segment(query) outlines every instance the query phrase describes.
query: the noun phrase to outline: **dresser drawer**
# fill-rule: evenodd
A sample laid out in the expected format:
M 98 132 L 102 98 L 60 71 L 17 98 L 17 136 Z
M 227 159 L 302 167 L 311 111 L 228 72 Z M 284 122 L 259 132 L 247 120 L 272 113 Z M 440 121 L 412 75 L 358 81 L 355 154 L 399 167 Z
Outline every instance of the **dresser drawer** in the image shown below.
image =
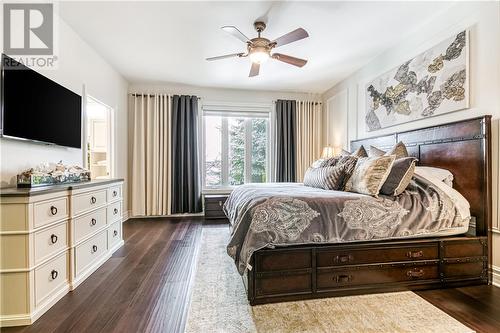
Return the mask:
M 95 208 L 105 204 L 106 200 L 107 191 L 105 189 L 99 191 L 80 194 L 72 197 L 72 201 L 73 215 L 75 215 Z
M 394 247 L 380 248 L 375 251 L 370 249 L 362 250 L 353 249 L 341 250 L 336 250 L 332 251 L 324 250 L 317 251 L 317 267 L 324 267 L 357 264 L 363 264 L 387 262 L 399 262 L 421 260 L 433 260 L 439 258 L 438 245 L 435 243 L 429 245 L 414 247 L 403 246 L 399 247 Z
M 84 215 L 77 218 L 72 221 L 74 230 L 75 244 L 81 240 L 106 225 L 106 208 L 102 208 L 100 209 Z
M 331 289 L 348 286 L 368 285 L 380 283 L 393 283 L 413 281 L 438 279 L 439 275 L 438 264 L 433 265 L 405 266 L 396 267 L 387 265 L 387 267 L 368 268 L 334 269 L 318 269 L 317 276 L 317 289 Z
M 37 306 L 41 303 L 55 291 L 68 282 L 68 275 L 69 257 L 67 251 L 43 265 L 35 269 L 34 278 L 35 276 L 35 302 Z
M 76 247 L 75 253 L 76 271 L 76 275 L 78 275 L 85 271 L 85 269 L 90 266 L 107 252 L 107 234 L 105 229 L 104 231 L 94 236 L 80 245 Z
M 121 217 L 122 208 L 121 207 L 121 201 L 119 201 L 112 204 L 107 207 L 107 214 L 108 224 L 110 224 L 120 219 Z
M 36 228 L 58 220 L 60 220 L 68 217 L 68 199 L 66 197 L 35 203 L 34 208 L 34 227 Z
M 481 260 L 476 262 L 456 263 L 450 263 L 443 265 L 443 278 L 466 278 L 475 277 L 479 278 L 484 274 L 488 274 L 484 264 Z
M 118 199 L 122 197 L 122 187 L 120 186 L 112 186 L 114 187 L 110 187 L 107 191 L 107 201 L 110 202 L 111 202 Z
M 110 249 L 115 245 L 121 241 L 122 237 L 121 227 L 122 225 L 121 221 L 118 221 L 113 224 L 109 227 L 107 231 L 108 243 L 108 248 Z
M 67 247 L 68 245 L 68 223 L 64 222 L 55 226 L 45 229 L 34 234 L 34 239 L 35 265 L 46 259 L 55 253 Z

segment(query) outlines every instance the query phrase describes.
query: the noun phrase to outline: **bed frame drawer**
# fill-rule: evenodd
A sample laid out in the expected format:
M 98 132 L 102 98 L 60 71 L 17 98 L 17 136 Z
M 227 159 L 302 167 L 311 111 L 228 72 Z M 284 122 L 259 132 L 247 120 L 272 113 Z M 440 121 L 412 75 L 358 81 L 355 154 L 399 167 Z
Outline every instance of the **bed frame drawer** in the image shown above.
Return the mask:
M 304 273 L 300 273 L 288 275 L 269 275 L 263 276 L 256 281 L 255 289 L 256 291 L 256 297 L 282 294 L 289 293 L 306 293 L 311 292 L 312 281 L 311 280 L 311 275 L 308 271 Z
M 379 284 L 394 283 L 429 280 L 435 280 L 439 279 L 439 272 L 438 263 L 431 265 L 406 265 L 396 266 L 388 265 L 381 267 L 374 268 L 369 266 L 343 269 L 319 269 L 317 273 L 317 281 L 316 283 L 318 290 L 324 290 L 333 289 L 341 287 Z
M 311 252 L 306 250 L 304 251 L 298 250 L 283 253 L 275 252 L 265 252 L 261 254 L 256 255 L 255 260 L 255 268 L 256 272 L 265 272 L 286 270 L 303 269 L 311 267 Z
M 407 246 L 389 247 L 391 246 L 382 247 L 374 251 L 374 249 L 366 249 L 358 250 L 354 249 L 336 250 L 319 250 L 316 255 L 316 263 L 318 267 L 326 267 L 359 264 L 364 264 L 384 262 L 399 262 L 425 260 L 433 260 L 439 258 L 439 253 L 438 242 L 419 246 Z

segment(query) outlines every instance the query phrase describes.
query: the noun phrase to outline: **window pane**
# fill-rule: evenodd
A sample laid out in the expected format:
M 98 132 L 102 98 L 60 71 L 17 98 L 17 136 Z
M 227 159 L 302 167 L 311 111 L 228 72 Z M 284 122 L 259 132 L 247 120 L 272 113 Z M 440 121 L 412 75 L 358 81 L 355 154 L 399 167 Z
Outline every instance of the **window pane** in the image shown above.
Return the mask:
M 252 167 L 251 174 L 251 182 L 256 183 L 260 183 L 268 181 L 266 175 L 267 160 L 267 119 L 251 119 L 252 129 L 252 141 L 251 145 L 252 149 L 251 154 Z
M 239 185 L 244 184 L 245 178 L 245 162 L 245 122 L 244 118 L 228 118 L 229 154 L 229 177 L 228 181 L 229 185 Z
M 205 126 L 205 182 L 206 186 L 215 186 L 222 185 L 222 162 L 221 158 L 222 128 L 222 118 L 217 116 L 208 116 L 204 118 Z

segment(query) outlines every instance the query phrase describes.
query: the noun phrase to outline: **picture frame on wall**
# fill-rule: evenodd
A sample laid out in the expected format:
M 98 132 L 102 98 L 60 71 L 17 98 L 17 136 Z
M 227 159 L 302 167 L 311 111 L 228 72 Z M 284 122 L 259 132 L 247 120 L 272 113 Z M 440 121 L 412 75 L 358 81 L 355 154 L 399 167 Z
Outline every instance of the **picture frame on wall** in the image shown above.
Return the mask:
M 365 124 L 366 131 L 370 132 L 401 124 L 469 108 L 469 30 L 465 29 L 450 37 L 389 71 L 378 76 L 367 83 L 364 90 L 366 103 Z

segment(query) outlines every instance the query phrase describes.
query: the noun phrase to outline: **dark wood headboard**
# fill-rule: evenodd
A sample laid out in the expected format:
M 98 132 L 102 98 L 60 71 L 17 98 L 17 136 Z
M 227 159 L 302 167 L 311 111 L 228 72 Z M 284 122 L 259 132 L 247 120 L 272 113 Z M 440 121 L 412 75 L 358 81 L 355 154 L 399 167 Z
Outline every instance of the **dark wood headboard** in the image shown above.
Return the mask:
M 477 236 L 487 236 L 492 224 L 491 143 L 491 115 L 476 118 L 408 131 L 351 141 L 351 150 L 353 151 L 362 145 L 368 150 L 371 145 L 381 149 L 388 149 L 401 140 L 407 146 L 409 154 L 419 159 L 419 165 L 443 168 L 451 171 L 454 176 L 454 188 L 460 192 L 469 202 L 471 207 L 471 214 L 475 219 Z

